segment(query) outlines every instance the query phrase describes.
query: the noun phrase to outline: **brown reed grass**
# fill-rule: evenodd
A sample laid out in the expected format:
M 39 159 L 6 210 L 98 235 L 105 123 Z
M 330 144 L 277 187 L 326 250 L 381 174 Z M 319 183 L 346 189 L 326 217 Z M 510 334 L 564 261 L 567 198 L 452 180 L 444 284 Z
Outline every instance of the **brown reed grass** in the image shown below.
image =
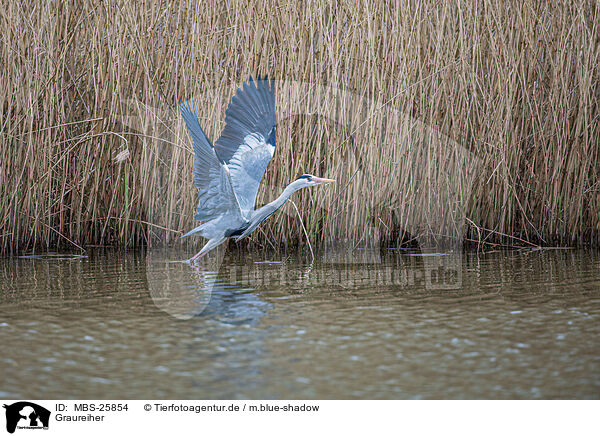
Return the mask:
M 305 171 L 337 179 L 337 187 L 304 190 L 294 197 L 312 242 L 340 241 L 359 245 L 368 240 L 394 244 L 415 239 L 421 243 L 472 240 L 517 245 L 525 241 L 535 245 L 598 245 L 600 241 L 600 106 L 600 5 L 593 1 L 555 2 L 533 1 L 468 0 L 454 4 L 421 0 L 393 2 L 301 1 L 294 2 L 146 1 L 138 2 L 74 0 L 55 3 L 35 0 L 29 4 L 5 1 L 0 7 L 0 252 L 59 246 L 84 247 L 90 244 L 136 246 L 171 242 L 192 225 L 196 194 L 191 182 L 191 142 L 175 109 L 178 99 L 195 96 L 200 103 L 200 120 L 210 138 L 216 139 L 223 127 L 224 111 L 236 88 L 251 75 L 266 74 L 277 79 L 278 149 L 259 193 L 259 204 L 272 200 L 286 183 Z M 289 204 L 251 237 L 253 242 L 278 247 L 299 244 L 305 240 L 295 209 Z

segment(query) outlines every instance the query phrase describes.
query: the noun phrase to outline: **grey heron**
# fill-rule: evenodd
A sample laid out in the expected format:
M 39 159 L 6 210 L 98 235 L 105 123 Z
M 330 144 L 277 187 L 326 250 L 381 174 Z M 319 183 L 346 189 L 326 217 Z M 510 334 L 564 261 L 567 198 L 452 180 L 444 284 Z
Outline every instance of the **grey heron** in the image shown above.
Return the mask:
M 283 205 L 296 190 L 335 181 L 308 174 L 302 175 L 286 187 L 277 199 L 257 209 L 254 208 L 259 186 L 264 173 L 275 151 L 276 135 L 276 125 L 274 83 L 265 77 L 254 81 L 251 77 L 231 100 L 226 111 L 224 131 L 213 147 L 199 124 L 195 104 L 185 101 L 180 104 L 181 113 L 193 142 L 194 155 L 193 178 L 194 184 L 198 189 L 198 205 L 195 219 L 204 222 L 181 237 L 198 233 L 209 240 L 190 261 L 198 259 L 230 238 L 238 240 L 246 237 Z

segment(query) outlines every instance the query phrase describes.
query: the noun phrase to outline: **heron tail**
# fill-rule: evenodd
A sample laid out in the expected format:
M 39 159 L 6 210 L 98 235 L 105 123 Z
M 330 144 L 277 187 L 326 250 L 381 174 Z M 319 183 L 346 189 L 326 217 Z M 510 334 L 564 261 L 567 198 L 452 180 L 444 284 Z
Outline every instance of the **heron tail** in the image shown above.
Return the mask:
M 199 232 L 202 231 L 203 227 L 203 225 L 201 225 L 191 230 L 185 234 L 180 237 L 180 238 L 184 238 L 191 235 Z

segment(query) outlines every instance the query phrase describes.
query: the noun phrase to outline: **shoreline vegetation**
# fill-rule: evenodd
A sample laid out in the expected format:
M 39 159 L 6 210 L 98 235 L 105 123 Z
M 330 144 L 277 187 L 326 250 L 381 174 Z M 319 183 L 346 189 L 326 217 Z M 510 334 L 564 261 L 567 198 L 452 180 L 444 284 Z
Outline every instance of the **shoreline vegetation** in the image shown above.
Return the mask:
M 194 97 L 201 124 L 213 143 L 223 130 L 226 104 L 248 77 L 267 74 L 276 80 L 277 148 L 258 195 L 258 206 L 273 200 L 298 174 L 313 173 L 337 180 L 336 186 L 300 192 L 247 240 L 271 248 L 327 243 L 434 246 L 472 244 L 480 246 L 557 247 L 600 246 L 600 2 L 508 3 L 498 0 L 468 0 L 455 5 L 417 0 L 388 4 L 309 1 L 252 3 L 147 1 L 135 5 L 118 2 L 67 1 L 56 4 L 35 0 L 30 8 L 13 1 L 0 6 L 0 152 L 0 254 L 100 245 L 130 247 L 199 243 L 197 239 L 174 242 L 195 225 L 196 191 L 192 184 L 192 146 L 177 108 L 178 100 Z

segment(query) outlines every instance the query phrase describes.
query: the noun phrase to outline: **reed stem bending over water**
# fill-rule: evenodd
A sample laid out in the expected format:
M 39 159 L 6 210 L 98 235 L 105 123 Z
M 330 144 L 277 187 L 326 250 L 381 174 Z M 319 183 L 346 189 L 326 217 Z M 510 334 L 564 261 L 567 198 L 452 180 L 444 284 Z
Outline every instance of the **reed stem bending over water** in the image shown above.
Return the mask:
M 516 239 L 544 245 L 600 244 L 600 121 L 599 116 L 600 6 L 597 2 L 531 2 L 526 5 L 469 0 L 458 5 L 422 1 L 347 3 L 311 1 L 286 4 L 268 2 L 243 6 L 218 1 L 164 3 L 149 0 L 140 5 L 123 5 L 117 2 L 61 2 L 60 7 L 39 0 L 24 10 L 17 1 L 1 5 L 0 82 L 0 251 L 7 252 L 26 248 L 96 244 L 140 245 L 172 242 L 191 226 L 196 201 L 190 175 L 193 153 L 175 104 L 181 98 L 194 95 L 201 103 L 199 117 L 209 137 L 217 137 L 223 129 L 222 114 L 237 85 L 251 75 L 264 74 L 277 78 L 278 149 L 258 195 L 258 205 L 269 203 L 281 192 L 281 180 L 293 180 L 301 173 L 336 174 L 337 188 L 315 194 L 306 190 L 296 195 L 311 241 L 361 240 L 368 229 L 376 229 L 377 239 L 394 244 L 410 239 L 455 237 L 513 244 Z M 285 205 L 250 241 L 275 243 L 296 244 L 305 240 L 294 210 Z

